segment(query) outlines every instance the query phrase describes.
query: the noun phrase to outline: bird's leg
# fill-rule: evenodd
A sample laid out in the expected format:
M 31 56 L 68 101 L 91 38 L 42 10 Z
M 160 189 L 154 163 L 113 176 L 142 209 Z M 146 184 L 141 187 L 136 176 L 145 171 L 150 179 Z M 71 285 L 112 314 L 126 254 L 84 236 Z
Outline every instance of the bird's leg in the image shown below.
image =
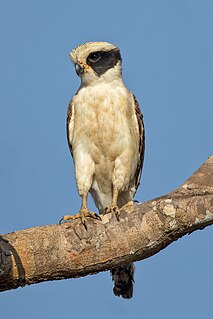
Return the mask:
M 87 231 L 87 219 L 93 218 L 94 219 L 101 220 L 101 217 L 97 214 L 94 212 L 89 211 L 88 207 L 87 202 L 88 193 L 82 195 L 82 201 L 81 208 L 77 214 L 75 215 L 67 215 L 63 216 L 60 220 L 59 223 L 70 221 L 70 220 L 80 218 L 82 223 Z
M 111 213 L 115 213 L 116 218 L 119 222 L 120 216 L 120 211 L 117 205 L 118 197 L 119 192 L 117 188 L 113 187 L 113 194 L 112 201 L 110 205 L 110 206 L 105 208 L 105 214 Z
M 91 218 L 101 220 L 101 217 L 97 214 L 95 212 L 91 212 L 88 208 L 87 202 L 88 192 L 86 195 L 82 195 L 82 203 L 81 208 L 78 214 L 82 222 L 86 229 L 87 229 L 87 218 Z

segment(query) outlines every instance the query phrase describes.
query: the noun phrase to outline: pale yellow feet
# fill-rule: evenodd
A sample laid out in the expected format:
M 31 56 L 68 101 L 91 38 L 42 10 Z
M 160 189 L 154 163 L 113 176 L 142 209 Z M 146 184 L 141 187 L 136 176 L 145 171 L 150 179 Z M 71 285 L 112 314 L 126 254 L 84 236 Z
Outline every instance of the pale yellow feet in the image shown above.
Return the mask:
M 124 209 L 125 211 L 125 209 L 134 207 L 135 203 L 135 201 L 131 201 L 127 202 L 124 206 L 123 204 L 122 209 Z
M 119 210 L 118 206 L 111 204 L 113 205 L 109 205 L 111 206 L 105 208 L 105 210 L 104 215 L 110 213 L 114 213 L 116 217 L 117 221 L 120 221 L 120 208 Z M 135 204 L 135 201 L 129 201 L 129 202 L 125 204 L 125 205 L 121 207 L 121 211 L 123 208 L 124 210 L 128 210 L 128 208 L 133 208 Z
M 92 219 L 101 220 L 101 217 L 97 214 L 94 212 L 89 211 L 89 209 L 81 208 L 78 214 L 74 215 L 66 215 L 61 218 L 59 222 L 60 225 L 63 222 L 67 222 L 73 219 L 75 219 L 80 218 L 80 219 L 86 230 L 87 230 L 87 223 L 89 219 Z
M 114 205 L 110 205 L 110 206 L 105 208 L 105 210 L 104 214 L 113 213 L 115 214 L 117 221 L 120 221 L 120 211 L 118 207 L 119 206 Z

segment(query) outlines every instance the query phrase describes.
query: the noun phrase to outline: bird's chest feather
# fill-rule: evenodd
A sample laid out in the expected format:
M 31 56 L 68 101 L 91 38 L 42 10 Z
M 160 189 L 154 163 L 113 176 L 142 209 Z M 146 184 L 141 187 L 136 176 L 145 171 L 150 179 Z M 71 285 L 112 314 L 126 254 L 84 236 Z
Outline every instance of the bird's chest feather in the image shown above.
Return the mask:
M 128 141 L 129 137 L 128 108 L 129 106 L 128 101 L 129 97 L 125 90 L 119 89 L 119 90 L 103 88 L 86 88 L 81 90 L 75 98 L 74 102 L 75 106 L 74 134 L 73 139 L 73 144 L 80 144 L 86 147 L 87 151 L 94 157 L 98 159 L 101 155 L 115 157 L 119 155 L 118 154 Z

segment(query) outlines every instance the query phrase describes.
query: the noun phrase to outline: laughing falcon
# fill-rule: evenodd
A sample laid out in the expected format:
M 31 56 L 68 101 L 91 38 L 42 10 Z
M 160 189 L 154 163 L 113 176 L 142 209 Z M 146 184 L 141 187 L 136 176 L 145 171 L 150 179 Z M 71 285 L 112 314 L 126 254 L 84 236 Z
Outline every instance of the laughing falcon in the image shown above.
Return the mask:
M 82 204 L 79 213 L 73 216 L 67 215 L 61 218 L 65 221 L 75 218 L 79 218 L 87 229 L 87 221 L 92 218 L 101 219 L 99 215 L 88 210 L 87 202 L 88 192 L 90 192 L 98 209 L 100 214 L 114 213 L 119 223 L 119 208 L 132 201 L 139 185 L 142 169 L 144 154 L 144 128 L 142 114 L 135 96 L 127 89 L 122 79 L 122 61 L 119 48 L 112 44 L 105 42 L 90 42 L 81 45 L 71 51 L 70 57 L 75 66 L 76 71 L 81 80 L 80 87 L 68 106 L 67 119 L 67 135 L 69 147 L 74 161 L 76 181 L 79 194 L 82 198 Z M 125 298 L 131 298 L 133 293 L 134 271 L 134 265 L 130 264 L 110 270 L 115 284 L 113 291 L 116 295 Z

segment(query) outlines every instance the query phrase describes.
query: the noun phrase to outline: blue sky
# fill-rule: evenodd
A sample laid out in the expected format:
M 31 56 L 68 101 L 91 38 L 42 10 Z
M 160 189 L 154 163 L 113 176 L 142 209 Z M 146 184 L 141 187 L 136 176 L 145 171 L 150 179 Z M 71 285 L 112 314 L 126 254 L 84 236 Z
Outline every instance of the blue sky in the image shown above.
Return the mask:
M 77 212 L 81 202 L 76 190 L 73 167 L 66 140 L 65 123 L 67 104 L 79 86 L 79 80 L 69 59 L 69 51 L 80 43 L 99 40 L 112 42 L 120 47 L 123 59 L 123 73 L 125 83 L 136 95 L 144 114 L 146 133 L 146 152 L 142 181 L 136 197 L 141 202 L 159 196 L 174 189 L 186 179 L 212 154 L 213 126 L 213 43 L 212 39 L 213 21 L 213 1 L 182 0 L 176 1 L 165 0 L 111 1 L 103 2 L 94 0 L 86 1 L 63 0 L 59 1 L 41 0 L 0 1 L 0 33 L 1 39 L 0 62 L 0 169 L 1 217 L 0 234 L 35 226 L 57 223 L 62 215 Z M 212 247 L 213 233 L 210 227 L 179 240 L 155 256 L 136 264 L 135 292 L 133 299 L 128 301 L 116 298 L 112 293 L 112 283 L 108 272 L 82 278 L 40 284 L 1 293 L 0 306 L 2 317 L 31 318 L 70 318 L 76 316 L 80 318 L 162 318 L 213 318 L 212 287 L 213 252 Z M 94 209 L 92 201 L 89 206 Z

